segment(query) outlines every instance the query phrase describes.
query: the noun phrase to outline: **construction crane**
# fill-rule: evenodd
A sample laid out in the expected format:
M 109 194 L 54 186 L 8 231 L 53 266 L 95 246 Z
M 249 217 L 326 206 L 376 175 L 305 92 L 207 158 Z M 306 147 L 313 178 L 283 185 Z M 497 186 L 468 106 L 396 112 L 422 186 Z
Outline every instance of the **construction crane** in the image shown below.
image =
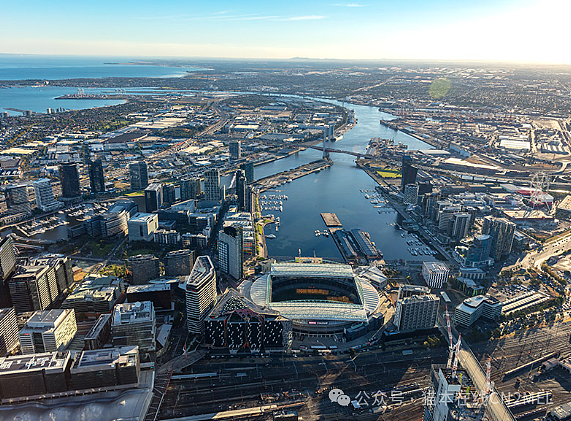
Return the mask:
M 451 329 L 451 325 L 449 313 L 447 305 L 446 306 L 446 314 L 445 312 L 446 317 L 447 329 L 449 341 L 449 357 L 447 363 L 447 368 L 450 368 L 452 364 L 452 361 L 454 349 L 453 338 Z
M 492 388 L 491 375 L 491 357 L 488 357 L 487 363 L 486 366 L 486 396 L 489 396 L 490 393 Z
M 461 344 L 461 334 L 459 334 L 458 340 L 455 346 L 454 353 L 454 360 L 452 370 L 452 378 L 456 378 L 456 376 L 458 365 L 458 355 L 460 350 Z

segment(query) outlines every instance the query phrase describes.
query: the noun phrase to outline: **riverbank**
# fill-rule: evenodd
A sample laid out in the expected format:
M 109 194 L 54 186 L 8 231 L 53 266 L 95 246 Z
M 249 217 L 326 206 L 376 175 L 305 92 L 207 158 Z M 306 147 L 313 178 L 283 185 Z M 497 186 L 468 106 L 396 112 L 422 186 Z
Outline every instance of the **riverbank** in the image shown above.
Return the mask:
M 256 181 L 253 185 L 261 192 L 278 187 L 284 184 L 289 183 L 297 179 L 313 173 L 318 172 L 333 165 L 333 161 L 329 160 L 317 160 L 290 170 L 283 171 L 279 173 L 265 177 Z

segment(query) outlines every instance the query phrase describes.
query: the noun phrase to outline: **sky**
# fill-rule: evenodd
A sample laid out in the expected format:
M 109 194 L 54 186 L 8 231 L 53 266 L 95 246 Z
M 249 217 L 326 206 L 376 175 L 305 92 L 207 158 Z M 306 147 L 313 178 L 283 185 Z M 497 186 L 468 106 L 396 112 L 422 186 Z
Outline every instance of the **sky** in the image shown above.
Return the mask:
M 299 57 L 329 59 L 413 59 L 514 61 L 571 64 L 568 24 L 571 8 L 570 0 L 407 0 L 348 2 L 300 0 L 231 1 L 155 0 L 99 0 L 9 1 L 0 1 L 0 53 L 150 57 L 189 57 L 260 58 L 274 59 Z

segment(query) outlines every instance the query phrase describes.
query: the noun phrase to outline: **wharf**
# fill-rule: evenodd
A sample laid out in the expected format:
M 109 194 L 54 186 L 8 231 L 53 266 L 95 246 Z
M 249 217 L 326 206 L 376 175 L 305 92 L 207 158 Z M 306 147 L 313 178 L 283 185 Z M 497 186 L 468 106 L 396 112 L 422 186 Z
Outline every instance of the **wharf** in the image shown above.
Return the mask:
M 284 171 L 258 180 L 253 185 L 258 188 L 260 192 L 272 189 L 302 177 L 322 170 L 329 167 L 333 164 L 333 161 L 325 159 L 327 160 L 317 160 L 300 166 L 291 170 Z
M 335 213 L 321 213 L 321 216 L 324 222 L 327 227 L 341 227 L 342 225 L 340 221 Z

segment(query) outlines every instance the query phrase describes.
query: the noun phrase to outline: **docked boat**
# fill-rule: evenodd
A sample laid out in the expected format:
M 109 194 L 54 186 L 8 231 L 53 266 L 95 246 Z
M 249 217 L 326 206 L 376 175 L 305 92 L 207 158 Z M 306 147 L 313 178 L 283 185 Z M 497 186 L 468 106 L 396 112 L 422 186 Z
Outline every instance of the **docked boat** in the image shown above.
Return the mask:
M 266 238 L 271 239 L 275 239 L 276 237 L 276 235 L 272 234 L 268 234 L 270 235 L 266 235 Z

